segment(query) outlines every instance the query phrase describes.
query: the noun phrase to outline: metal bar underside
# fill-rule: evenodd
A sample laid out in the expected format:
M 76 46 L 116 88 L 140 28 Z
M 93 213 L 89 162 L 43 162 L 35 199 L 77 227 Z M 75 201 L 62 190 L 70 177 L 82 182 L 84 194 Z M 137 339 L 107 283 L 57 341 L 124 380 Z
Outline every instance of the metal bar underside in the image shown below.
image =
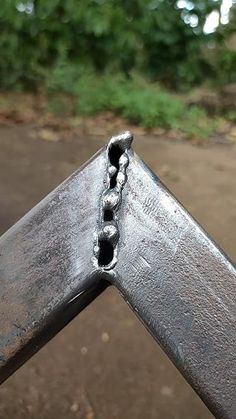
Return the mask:
M 236 272 L 232 264 L 191 217 L 136 155 L 129 151 L 128 179 L 123 191 L 118 220 L 120 236 L 118 247 L 118 261 L 113 270 L 96 269 L 92 261 L 94 243 L 93 239 L 97 226 L 101 196 L 104 189 L 106 166 L 106 154 L 104 150 L 62 184 L 0 238 L 0 323 L 1 329 L 0 352 L 0 380 L 2 381 L 26 360 L 105 288 L 104 277 L 118 288 L 126 300 L 172 360 L 214 414 L 220 418 L 236 418 L 235 380 L 236 374 L 235 308 L 236 298 Z
M 134 155 L 128 167 L 128 181 L 124 192 L 120 214 L 120 232 L 119 253 L 114 282 L 130 305 L 177 367 L 200 396 L 215 416 L 222 418 L 236 418 L 236 271 L 233 265 L 196 222 L 138 157 Z
M 0 238 L 0 329 L 1 333 L 0 344 L 0 383 L 4 380 L 54 335 L 104 289 L 105 284 L 98 280 L 90 256 L 93 250 L 93 233 L 96 228 L 98 209 L 98 201 L 103 189 L 103 179 L 105 171 L 105 152 L 100 152 L 79 171 L 75 173 L 43 200 Z

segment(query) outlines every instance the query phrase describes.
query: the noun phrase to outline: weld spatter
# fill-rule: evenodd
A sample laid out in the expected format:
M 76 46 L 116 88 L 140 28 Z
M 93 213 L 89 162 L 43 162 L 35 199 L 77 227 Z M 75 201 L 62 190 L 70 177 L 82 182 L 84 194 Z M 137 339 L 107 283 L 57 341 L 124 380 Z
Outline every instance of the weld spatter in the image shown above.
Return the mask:
M 125 131 L 125 132 L 111 138 L 108 145 L 108 151 L 112 145 L 118 145 L 124 152 L 129 150 L 131 147 L 132 142 L 133 140 L 133 136 L 129 131 Z
M 99 228 L 95 236 L 94 251 L 94 256 L 93 261 L 96 266 L 105 270 L 110 270 L 116 265 L 117 261 L 119 238 L 119 227 L 118 229 L 119 220 L 118 213 L 122 198 L 122 191 L 127 181 L 127 169 L 129 162 L 129 150 L 133 141 L 133 137 L 131 133 L 127 131 L 119 135 L 112 137 L 108 144 L 106 155 L 107 162 L 106 167 L 106 187 L 102 195 L 100 205 L 100 211 L 98 224 Z
M 118 190 L 111 189 L 107 189 L 103 194 L 102 199 L 102 205 L 104 210 L 109 209 L 115 210 L 115 209 L 118 205 L 120 201 L 120 195 Z

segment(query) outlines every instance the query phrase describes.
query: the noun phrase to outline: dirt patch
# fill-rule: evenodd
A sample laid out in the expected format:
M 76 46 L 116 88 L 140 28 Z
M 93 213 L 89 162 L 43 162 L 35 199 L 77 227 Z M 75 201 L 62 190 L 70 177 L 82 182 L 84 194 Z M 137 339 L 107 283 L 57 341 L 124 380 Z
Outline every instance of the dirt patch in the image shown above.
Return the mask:
M 121 418 L 126 419 L 160 418 L 173 419 L 207 419 L 212 417 L 209 412 L 127 306 L 115 290 L 109 289 L 83 312 L 45 347 L 0 387 L 0 418 L 27 419 L 62 419 L 66 418 L 103 419 Z M 232 145 L 207 145 L 203 147 L 197 147 L 187 143 L 166 141 L 163 135 L 148 135 L 138 129 L 134 145 L 135 149 L 175 194 L 178 198 L 232 258 L 236 258 L 235 237 L 236 205 L 236 147 Z M 82 131 L 75 136 L 57 141 L 40 136 L 40 125 L 19 125 L 0 127 L 0 193 L 1 197 L 0 218 L 0 228 L 1 234 L 52 189 L 86 160 L 105 143 L 107 133 L 102 130 L 102 125 L 96 128 L 94 135 L 86 136 Z

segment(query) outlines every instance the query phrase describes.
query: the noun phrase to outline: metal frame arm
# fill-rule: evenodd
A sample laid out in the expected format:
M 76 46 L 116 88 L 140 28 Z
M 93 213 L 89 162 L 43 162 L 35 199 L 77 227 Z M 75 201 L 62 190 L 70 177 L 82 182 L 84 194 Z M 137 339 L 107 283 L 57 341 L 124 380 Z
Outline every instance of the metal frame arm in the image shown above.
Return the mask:
M 216 417 L 223 418 L 236 418 L 236 270 L 231 262 L 182 206 L 136 155 L 130 161 L 128 172 L 128 182 L 124 192 L 121 210 L 120 237 L 120 249 L 114 282 L 126 300 L 177 367 L 200 396 Z
M 0 238 L 0 382 L 4 381 L 7 377 L 43 345 L 103 290 L 106 284 L 98 280 L 98 276 L 94 267 L 90 256 L 93 251 L 93 233 L 96 228 L 98 208 L 97 203 L 102 192 L 105 162 L 105 154 L 103 150 L 44 199 Z

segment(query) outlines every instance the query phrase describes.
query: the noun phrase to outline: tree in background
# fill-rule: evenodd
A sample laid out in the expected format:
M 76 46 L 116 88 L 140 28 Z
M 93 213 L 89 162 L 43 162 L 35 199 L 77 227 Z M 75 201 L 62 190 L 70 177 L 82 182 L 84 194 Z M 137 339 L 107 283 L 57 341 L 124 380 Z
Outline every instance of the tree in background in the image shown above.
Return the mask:
M 208 78 L 217 76 L 215 69 L 204 52 L 211 41 L 215 45 L 222 42 L 222 34 L 220 30 L 207 34 L 203 31 L 207 16 L 212 12 L 221 10 L 222 0 L 90 0 L 84 1 L 66 0 L 39 0 L 23 1 L 9 0 L 1 3 L 0 14 L 0 87 L 14 87 L 35 88 L 45 83 L 51 69 L 60 68 L 74 70 L 79 77 L 80 72 L 92 69 L 98 72 L 124 73 L 128 78 L 133 71 L 140 72 L 152 80 L 157 80 L 172 88 L 188 87 L 201 82 Z M 227 72 L 226 82 L 233 79 L 233 69 L 229 68 Z

